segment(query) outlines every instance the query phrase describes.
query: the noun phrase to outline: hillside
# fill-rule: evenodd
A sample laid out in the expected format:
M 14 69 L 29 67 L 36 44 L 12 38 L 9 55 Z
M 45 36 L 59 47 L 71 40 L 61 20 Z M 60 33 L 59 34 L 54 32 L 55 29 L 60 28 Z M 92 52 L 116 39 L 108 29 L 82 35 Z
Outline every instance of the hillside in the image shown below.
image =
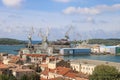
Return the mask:
M 98 44 L 111 45 L 116 45 L 120 44 L 120 39 L 90 39 L 89 42 L 89 44 Z M 26 44 L 28 42 L 24 41 L 15 39 L 5 38 L 0 38 L 0 45 L 13 45 Z M 72 43 L 75 41 L 71 42 Z M 81 43 L 80 41 L 79 43 Z
M 89 44 L 98 44 L 111 45 L 116 45 L 120 44 L 120 39 L 90 39 L 89 42 Z
M 23 41 L 14 39 L 6 38 L 0 38 L 0 45 L 14 45 L 25 44 L 27 42 Z

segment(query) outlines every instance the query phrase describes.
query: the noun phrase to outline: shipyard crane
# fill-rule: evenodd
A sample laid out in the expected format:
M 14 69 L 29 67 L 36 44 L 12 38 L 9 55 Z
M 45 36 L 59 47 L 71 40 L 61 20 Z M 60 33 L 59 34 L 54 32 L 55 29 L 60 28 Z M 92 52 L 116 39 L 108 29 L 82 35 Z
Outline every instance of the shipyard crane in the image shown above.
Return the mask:
M 85 42 L 87 45 L 92 37 L 89 33 L 87 36 L 87 38 Z
M 28 37 L 29 42 L 28 43 L 28 48 L 31 48 L 32 46 L 32 36 L 34 33 L 34 29 L 33 26 L 29 32 Z
M 69 34 L 73 27 L 72 25 L 70 28 L 69 26 L 69 28 L 65 34 L 65 37 L 68 41 L 69 37 Z
M 50 28 L 48 27 L 46 31 L 46 34 L 41 31 L 41 30 L 40 28 L 39 35 L 42 39 L 42 44 L 45 50 L 47 47 L 48 43 L 48 39 L 47 39 L 49 35 Z
M 42 32 L 42 29 L 40 27 L 39 34 L 38 35 L 43 39 L 41 40 L 46 42 L 49 35 L 50 28 L 48 27 L 46 31 L 46 34 Z
M 76 36 L 76 39 L 79 38 L 78 41 L 80 38 L 80 42 L 82 39 L 82 35 L 81 34 L 77 32 L 75 36 Z
M 79 40 L 82 41 L 82 35 L 80 33 L 76 32 L 74 32 L 75 36 L 74 34 L 74 41 L 73 39 L 74 43 L 74 47 L 80 46 L 79 45 Z

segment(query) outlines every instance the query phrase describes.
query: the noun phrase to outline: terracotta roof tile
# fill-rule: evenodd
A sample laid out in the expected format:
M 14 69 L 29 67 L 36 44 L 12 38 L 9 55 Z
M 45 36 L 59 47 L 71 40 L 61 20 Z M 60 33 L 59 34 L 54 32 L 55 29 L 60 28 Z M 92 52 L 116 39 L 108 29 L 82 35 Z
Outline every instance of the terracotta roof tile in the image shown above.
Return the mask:
M 26 56 L 37 57 L 46 57 L 48 55 L 46 54 L 25 54 Z
M 26 69 L 18 68 L 14 68 L 13 71 L 18 72 L 34 72 L 34 70 L 30 69 Z
M 0 61 L 0 65 L 4 63 Z
M 40 64 L 41 67 L 47 68 L 48 66 L 48 64 Z
M 41 73 L 41 74 L 46 75 L 48 75 L 49 70 L 47 69 L 46 69 L 42 72 Z
M 8 66 L 4 64 L 0 64 L 0 69 L 8 68 Z
M 56 73 L 62 75 L 64 75 L 70 71 L 72 70 L 69 68 L 61 67 L 57 67 L 56 69 Z
M 50 69 L 46 68 L 42 73 L 41 71 L 41 74 L 46 75 L 48 75 L 49 72 L 54 73 L 61 75 L 63 75 L 63 76 L 67 74 L 67 73 L 71 71 L 71 69 L 69 68 L 62 67 L 58 67 L 55 69 Z M 68 74 L 69 76 L 73 77 L 75 77 L 70 75 L 72 74 Z
M 47 79 L 41 78 L 40 80 L 49 80 Z
M 61 78 L 59 77 L 56 78 L 48 79 L 41 78 L 40 80 L 57 80 Z
M 71 78 L 75 78 L 76 76 L 76 74 L 72 72 L 67 72 L 69 73 L 65 74 L 65 76 Z

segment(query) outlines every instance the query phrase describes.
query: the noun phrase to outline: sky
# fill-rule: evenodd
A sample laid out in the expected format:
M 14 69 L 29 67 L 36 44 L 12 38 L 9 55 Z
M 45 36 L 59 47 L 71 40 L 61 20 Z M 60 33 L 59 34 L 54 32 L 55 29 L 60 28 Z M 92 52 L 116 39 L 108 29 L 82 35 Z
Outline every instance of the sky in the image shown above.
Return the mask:
M 41 39 L 40 35 L 39 37 L 40 29 L 44 35 L 47 33 L 47 29 L 49 28 L 49 35 L 48 39 L 51 40 L 55 40 L 59 39 L 64 38 L 65 34 L 69 29 L 72 26 L 71 30 L 69 32 L 70 40 L 79 40 L 95 38 L 105 38 L 103 39 L 110 38 L 120 38 L 120 0 L 0 0 L 0 38 L 13 38 L 23 40 L 27 40 L 28 34 L 31 33 L 32 26 L 34 30 L 34 32 L 32 35 L 32 39 L 35 40 L 41 40 Z

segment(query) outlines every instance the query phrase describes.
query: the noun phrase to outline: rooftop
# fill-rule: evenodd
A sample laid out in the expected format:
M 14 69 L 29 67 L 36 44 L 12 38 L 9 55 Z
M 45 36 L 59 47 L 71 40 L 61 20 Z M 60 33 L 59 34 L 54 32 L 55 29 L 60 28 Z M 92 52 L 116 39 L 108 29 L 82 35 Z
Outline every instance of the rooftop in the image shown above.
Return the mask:
M 4 69 L 8 68 L 8 66 L 0 62 L 0 69 Z
M 37 57 L 46 57 L 48 55 L 46 54 L 25 54 L 26 56 Z
M 67 72 L 69 73 L 65 74 L 65 76 L 71 78 L 75 78 L 76 77 L 76 73 L 71 72 Z
M 30 69 L 25 69 L 27 68 L 24 69 L 20 67 L 12 69 L 13 71 L 18 72 L 28 72 L 31 71 L 29 72 L 33 71 L 34 73 L 34 70 Z
M 47 68 L 48 66 L 48 64 L 40 64 L 41 67 Z

